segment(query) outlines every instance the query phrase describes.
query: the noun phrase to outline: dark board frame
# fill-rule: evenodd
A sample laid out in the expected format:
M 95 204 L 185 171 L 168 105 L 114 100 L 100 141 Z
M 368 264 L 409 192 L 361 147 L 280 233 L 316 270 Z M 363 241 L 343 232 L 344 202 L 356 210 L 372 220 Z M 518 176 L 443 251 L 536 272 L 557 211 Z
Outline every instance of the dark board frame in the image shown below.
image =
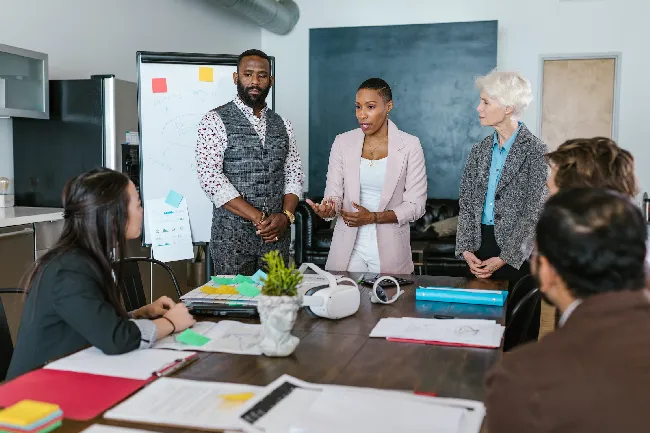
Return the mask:
M 370 77 L 381 77 L 391 85 L 395 106 L 390 116 L 400 129 L 420 138 L 426 159 L 429 198 L 457 199 L 460 180 L 466 159 L 472 145 L 490 133 L 489 129 L 481 127 L 475 110 L 479 99 L 474 83 L 476 77 L 487 73 L 496 68 L 498 21 L 474 22 L 310 29 L 309 138 L 309 196 L 323 196 L 330 149 L 336 135 L 358 127 L 354 107 L 356 91 L 361 82 Z

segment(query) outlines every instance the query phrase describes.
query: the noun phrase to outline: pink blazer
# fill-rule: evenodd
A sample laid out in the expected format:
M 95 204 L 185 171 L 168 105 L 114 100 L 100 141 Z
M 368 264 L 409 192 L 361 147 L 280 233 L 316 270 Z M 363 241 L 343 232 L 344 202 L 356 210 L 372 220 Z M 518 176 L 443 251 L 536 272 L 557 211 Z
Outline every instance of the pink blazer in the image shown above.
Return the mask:
M 378 211 L 394 210 L 399 222 L 392 224 L 377 224 L 377 233 L 381 272 L 393 274 L 411 274 L 414 268 L 410 246 L 410 229 L 409 222 L 417 220 L 424 215 L 427 195 L 427 180 L 425 162 L 422 148 L 418 138 L 399 130 L 393 122 L 389 120 L 388 135 L 388 152 L 387 169 Z M 356 129 L 337 136 L 332 146 L 329 162 L 325 194 L 325 198 L 335 198 L 341 202 L 343 210 L 350 212 L 355 211 L 351 203 L 360 203 L 360 165 L 364 136 L 362 129 Z M 336 271 L 346 271 L 356 239 L 358 228 L 346 226 L 342 217 L 338 217 L 327 262 L 326 269 Z

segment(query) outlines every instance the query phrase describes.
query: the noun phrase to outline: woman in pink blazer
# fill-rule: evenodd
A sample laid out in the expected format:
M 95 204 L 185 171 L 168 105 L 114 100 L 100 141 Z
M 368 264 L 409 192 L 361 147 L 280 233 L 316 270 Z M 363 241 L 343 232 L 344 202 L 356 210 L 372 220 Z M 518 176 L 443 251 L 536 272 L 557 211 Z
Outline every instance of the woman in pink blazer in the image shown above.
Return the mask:
M 318 215 L 326 219 L 337 219 L 326 269 L 335 271 L 368 272 L 395 274 L 411 274 L 414 269 L 410 244 L 410 222 L 417 220 L 424 214 L 427 195 L 427 178 L 423 151 L 418 138 L 401 131 L 388 117 L 393 105 L 391 88 L 383 79 L 371 78 L 362 83 L 356 95 L 356 115 L 360 128 L 338 135 L 333 143 L 330 155 L 325 195 L 321 203 L 308 202 Z

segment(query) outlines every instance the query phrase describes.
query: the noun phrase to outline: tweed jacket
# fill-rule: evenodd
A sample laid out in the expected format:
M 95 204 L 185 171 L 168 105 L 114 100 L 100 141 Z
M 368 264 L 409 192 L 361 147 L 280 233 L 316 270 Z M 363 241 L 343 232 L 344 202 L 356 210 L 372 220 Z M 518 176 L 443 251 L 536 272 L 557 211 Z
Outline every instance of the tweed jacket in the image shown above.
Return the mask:
M 522 124 L 518 134 L 507 156 L 496 190 L 494 211 L 495 215 L 495 237 L 501 252 L 500 257 L 509 265 L 517 269 L 529 258 L 532 251 L 536 224 L 543 205 L 548 194 L 546 184 L 548 173 L 548 166 L 544 156 L 547 152 L 547 146 Z M 455 251 L 457 257 L 461 258 L 464 251 L 476 252 L 481 246 L 481 219 L 487 191 L 494 142 L 492 133 L 482 141 L 474 145 L 468 157 L 460 184 L 459 201 L 460 208 Z

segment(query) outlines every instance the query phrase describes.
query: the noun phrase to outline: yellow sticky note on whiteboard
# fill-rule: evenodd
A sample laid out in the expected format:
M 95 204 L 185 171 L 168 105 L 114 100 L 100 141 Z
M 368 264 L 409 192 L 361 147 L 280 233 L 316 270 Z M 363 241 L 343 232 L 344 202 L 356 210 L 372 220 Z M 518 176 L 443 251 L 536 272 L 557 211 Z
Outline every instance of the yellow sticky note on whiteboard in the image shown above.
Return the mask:
M 199 67 L 199 81 L 204 82 L 213 82 L 214 80 L 214 72 L 213 68 L 209 67 Z
M 203 293 L 214 295 L 238 295 L 239 293 L 235 287 L 227 285 L 223 285 L 219 287 L 209 286 L 211 285 L 206 285 L 200 288 Z

